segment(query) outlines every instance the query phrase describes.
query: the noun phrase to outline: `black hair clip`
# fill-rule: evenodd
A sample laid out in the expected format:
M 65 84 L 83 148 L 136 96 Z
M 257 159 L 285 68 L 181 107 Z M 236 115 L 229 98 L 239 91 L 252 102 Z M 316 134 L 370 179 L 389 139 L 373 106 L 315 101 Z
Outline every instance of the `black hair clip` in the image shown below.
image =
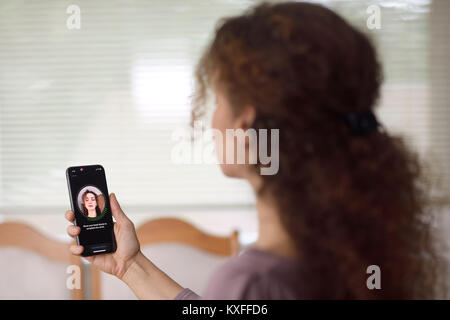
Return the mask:
M 373 112 L 369 110 L 364 112 L 354 113 L 350 113 L 343 115 L 347 124 L 351 130 L 354 134 L 363 136 L 377 130 L 379 123 L 376 117 Z

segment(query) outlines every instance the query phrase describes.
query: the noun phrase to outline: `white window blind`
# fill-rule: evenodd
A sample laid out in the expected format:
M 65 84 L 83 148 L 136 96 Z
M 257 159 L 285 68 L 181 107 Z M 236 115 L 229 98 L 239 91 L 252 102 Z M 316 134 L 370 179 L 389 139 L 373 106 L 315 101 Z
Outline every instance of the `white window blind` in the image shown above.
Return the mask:
M 0 210 L 7 213 L 16 208 L 67 208 L 68 198 L 64 172 L 67 166 L 99 163 L 105 166 L 110 190 L 117 193 L 120 201 L 126 206 L 247 205 L 254 203 L 252 193 L 244 182 L 223 177 L 218 167 L 211 165 L 177 165 L 171 162 L 172 133 L 175 129 L 186 126 L 189 120 L 189 98 L 193 84 L 193 69 L 219 18 L 237 14 L 258 1 L 202 0 L 82 0 L 72 1 L 50 0 L 1 0 L 0 5 Z M 448 54 L 448 33 L 431 31 L 445 25 L 448 31 L 448 3 L 443 5 L 444 12 L 431 13 L 434 4 L 430 1 L 336 1 L 319 1 L 336 10 L 375 39 L 383 62 L 386 78 L 379 110 L 381 119 L 389 129 L 406 134 L 423 155 L 436 150 L 441 159 L 449 159 L 448 128 L 442 119 L 448 119 L 448 73 L 440 70 Z M 368 30 L 366 9 L 371 3 L 380 5 L 382 18 L 380 30 Z M 66 26 L 67 8 L 72 3 L 81 8 L 81 30 L 69 30 Z M 430 44 L 440 44 L 434 60 L 430 58 Z M 437 71 L 433 79 L 430 75 L 432 69 Z M 429 22 L 434 15 L 436 22 Z

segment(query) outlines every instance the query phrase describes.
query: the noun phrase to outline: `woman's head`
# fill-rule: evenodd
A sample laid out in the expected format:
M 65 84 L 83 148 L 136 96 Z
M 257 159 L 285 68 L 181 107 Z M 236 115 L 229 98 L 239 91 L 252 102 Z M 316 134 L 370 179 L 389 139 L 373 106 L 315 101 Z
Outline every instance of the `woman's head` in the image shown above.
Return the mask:
M 424 209 L 424 195 L 420 182 L 420 165 L 415 155 L 406 148 L 402 140 L 381 130 L 365 135 L 355 135 L 343 119 L 346 114 L 370 111 L 375 107 L 382 77 L 374 48 L 368 38 L 331 11 L 321 6 L 308 3 L 262 4 L 240 16 L 223 20 L 216 31 L 215 37 L 200 61 L 197 70 L 197 88 L 193 119 L 199 118 L 204 112 L 208 88 L 214 87 L 217 103 L 212 126 L 222 131 L 226 129 L 279 129 L 279 172 L 274 175 L 261 176 L 262 184 L 257 191 L 260 196 L 270 196 L 275 200 L 282 223 L 294 241 L 305 262 L 304 274 L 310 279 L 311 297 L 336 298 L 391 298 L 426 297 L 431 295 L 436 269 L 432 267 L 436 260 Z M 261 165 L 222 165 L 223 172 L 229 176 L 246 177 L 258 174 Z M 378 265 L 381 269 L 384 285 L 382 290 L 368 290 L 366 286 L 368 265 Z
M 87 190 L 83 193 L 82 198 L 82 206 L 83 212 L 86 216 L 90 212 L 97 212 L 98 210 L 97 194 L 92 191 L 88 190 Z
M 381 80 L 381 73 L 372 45 L 366 37 L 331 11 L 320 6 L 304 3 L 287 3 L 275 5 L 262 5 L 245 15 L 225 20 L 217 30 L 215 38 L 203 57 L 198 68 L 198 77 L 199 87 L 196 114 L 200 113 L 208 84 L 214 84 L 218 105 L 212 125 L 218 128 L 243 125 L 250 121 L 256 127 L 273 128 L 277 126 L 288 134 L 296 133 L 294 140 L 301 141 L 306 149 L 312 141 L 310 135 L 320 129 L 320 136 L 341 134 L 341 136 L 349 133 L 344 121 L 339 121 L 337 116 L 345 113 L 370 110 L 375 105 Z

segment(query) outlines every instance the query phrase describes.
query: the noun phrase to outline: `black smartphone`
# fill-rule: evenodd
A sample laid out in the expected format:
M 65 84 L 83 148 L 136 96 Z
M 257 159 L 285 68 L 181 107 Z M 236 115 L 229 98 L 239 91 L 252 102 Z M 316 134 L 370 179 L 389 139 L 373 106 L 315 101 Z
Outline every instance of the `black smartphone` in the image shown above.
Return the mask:
M 86 166 L 80 166 L 70 167 L 66 170 L 66 174 L 72 211 L 75 213 L 75 225 L 79 226 L 81 230 L 77 238 L 78 245 L 82 245 L 84 248 L 82 256 L 90 256 L 100 254 L 116 252 L 116 243 L 114 235 L 113 223 L 106 180 L 105 171 L 102 165 L 88 165 Z

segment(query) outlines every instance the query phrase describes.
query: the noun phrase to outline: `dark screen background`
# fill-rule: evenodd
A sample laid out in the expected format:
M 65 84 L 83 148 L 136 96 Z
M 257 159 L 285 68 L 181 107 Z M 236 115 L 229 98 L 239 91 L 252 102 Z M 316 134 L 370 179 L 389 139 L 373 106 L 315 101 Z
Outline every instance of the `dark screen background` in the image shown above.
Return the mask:
M 72 209 L 75 213 L 76 225 L 80 227 L 81 231 L 79 237 L 79 244 L 84 246 L 102 243 L 112 243 L 112 232 L 113 224 L 109 200 L 109 195 L 107 187 L 104 168 L 99 165 L 89 166 L 71 167 L 67 169 L 67 175 L 69 183 L 69 191 L 71 198 Z M 93 186 L 99 189 L 103 194 L 105 201 L 105 207 L 107 210 L 103 217 L 98 220 L 92 221 L 83 215 L 79 208 L 77 200 L 79 191 L 87 186 Z M 88 230 L 82 226 L 87 226 L 102 223 L 107 223 L 104 228 L 100 229 Z

